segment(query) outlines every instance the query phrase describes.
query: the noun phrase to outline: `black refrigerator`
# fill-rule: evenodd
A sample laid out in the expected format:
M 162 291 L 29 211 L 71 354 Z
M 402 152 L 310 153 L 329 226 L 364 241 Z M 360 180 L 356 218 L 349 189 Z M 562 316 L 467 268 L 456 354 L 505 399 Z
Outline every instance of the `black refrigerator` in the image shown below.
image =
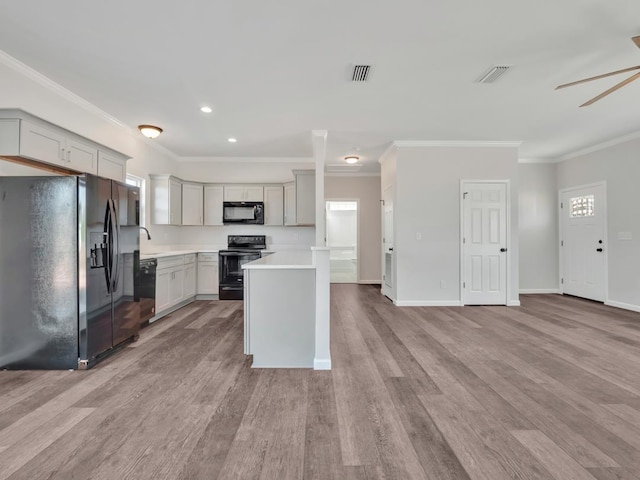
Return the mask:
M 139 330 L 139 303 L 134 295 L 134 281 L 139 262 L 139 188 L 87 174 L 79 176 L 49 177 L 0 177 L 0 369 L 86 369 L 138 336 Z

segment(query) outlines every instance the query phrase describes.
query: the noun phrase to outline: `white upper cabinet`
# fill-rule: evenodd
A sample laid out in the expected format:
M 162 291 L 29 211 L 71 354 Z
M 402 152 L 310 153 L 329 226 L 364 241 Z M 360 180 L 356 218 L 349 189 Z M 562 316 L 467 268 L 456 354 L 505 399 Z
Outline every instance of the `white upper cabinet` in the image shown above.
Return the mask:
M 66 144 L 65 155 L 67 163 L 67 167 L 77 171 L 95 174 L 98 174 L 98 149 L 95 145 L 81 141 L 69 138 Z
M 0 110 L 0 156 L 20 157 L 36 168 L 61 167 L 56 171 L 68 171 L 95 174 L 121 181 L 125 181 L 127 157 L 114 151 L 108 149 L 90 140 L 56 126 L 20 110 Z M 103 167 L 99 166 L 101 153 L 104 153 Z
M 284 185 L 284 225 L 289 226 L 296 225 L 296 193 L 295 184 L 296 183 L 292 182 Z
M 224 187 L 221 185 L 204 185 L 204 225 L 223 225 L 223 209 Z
M 102 150 L 98 150 L 98 167 L 97 174 L 102 177 L 108 178 L 125 183 L 126 177 L 126 158 L 106 152 Z
M 264 224 L 267 225 L 280 226 L 284 224 L 283 218 L 284 216 L 284 195 L 283 186 L 264 186 Z
M 203 225 L 203 208 L 204 202 L 203 195 L 204 189 L 202 184 L 198 184 L 182 183 L 182 225 Z
M 296 187 L 296 225 L 315 225 L 315 170 L 295 170 L 294 172 Z
M 178 179 L 170 175 L 158 175 L 150 174 L 151 220 L 151 224 L 170 225 L 182 225 L 182 182 Z
M 259 202 L 264 201 L 264 189 L 262 185 L 224 185 L 224 201 L 235 202 Z
M 66 146 L 66 136 L 62 133 L 56 130 L 22 120 L 20 126 L 20 140 L 19 149 L 20 155 L 31 159 L 62 166 L 66 166 L 65 148 Z

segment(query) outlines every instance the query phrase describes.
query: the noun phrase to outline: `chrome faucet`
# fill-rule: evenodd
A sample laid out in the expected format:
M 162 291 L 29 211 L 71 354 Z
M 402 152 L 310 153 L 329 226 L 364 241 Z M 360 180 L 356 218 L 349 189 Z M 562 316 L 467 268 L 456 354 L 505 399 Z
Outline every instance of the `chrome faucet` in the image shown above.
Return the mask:
M 147 239 L 150 240 L 151 240 L 151 237 L 149 231 L 146 227 L 141 226 L 140 228 L 139 226 L 140 229 L 145 231 L 147 235 Z

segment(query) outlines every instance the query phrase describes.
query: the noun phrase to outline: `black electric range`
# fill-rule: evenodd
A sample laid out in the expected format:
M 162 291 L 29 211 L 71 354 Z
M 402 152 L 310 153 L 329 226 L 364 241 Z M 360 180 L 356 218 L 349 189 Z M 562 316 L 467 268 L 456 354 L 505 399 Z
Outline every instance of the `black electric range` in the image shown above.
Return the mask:
M 242 265 L 257 259 L 261 258 L 261 250 L 266 249 L 266 235 L 228 235 L 228 249 L 219 251 L 219 300 L 242 300 L 244 291 L 244 273 L 242 269 Z

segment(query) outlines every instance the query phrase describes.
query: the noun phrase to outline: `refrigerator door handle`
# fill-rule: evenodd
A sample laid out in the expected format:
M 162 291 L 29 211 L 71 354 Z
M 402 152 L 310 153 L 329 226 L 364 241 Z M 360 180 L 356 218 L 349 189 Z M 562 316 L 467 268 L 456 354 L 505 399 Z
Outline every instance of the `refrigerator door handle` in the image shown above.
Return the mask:
M 108 200 L 105 211 L 104 230 L 103 237 L 105 246 L 104 251 L 106 258 L 103 258 L 103 262 L 105 274 L 105 278 L 107 286 L 107 292 L 111 294 L 111 224 L 111 210 L 110 205 Z
M 119 271 L 120 249 L 120 227 L 119 223 L 118 214 L 115 203 L 112 198 L 111 202 L 112 208 L 112 220 L 113 230 L 115 238 L 115 247 L 114 249 L 115 253 L 114 257 L 113 280 L 112 284 L 113 286 L 113 291 L 117 290 L 118 283 L 119 279 Z

